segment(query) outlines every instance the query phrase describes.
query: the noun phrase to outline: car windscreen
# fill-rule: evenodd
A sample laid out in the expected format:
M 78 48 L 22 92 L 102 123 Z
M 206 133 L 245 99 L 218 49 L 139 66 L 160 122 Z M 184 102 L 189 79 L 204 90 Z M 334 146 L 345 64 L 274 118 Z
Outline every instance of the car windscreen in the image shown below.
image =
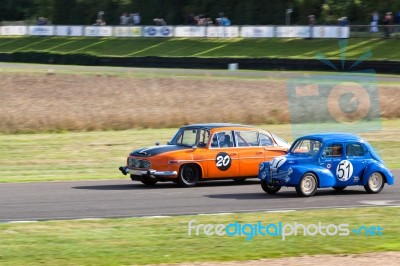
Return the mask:
M 292 146 L 290 150 L 290 153 L 296 155 L 312 156 L 316 155 L 319 151 L 322 145 L 320 141 L 312 139 L 300 139 L 295 142 Z
M 208 130 L 202 129 L 180 129 L 177 133 L 169 143 L 169 144 L 176 145 L 187 146 L 191 147 L 196 146 L 201 147 L 205 147 L 209 141 L 210 133 Z

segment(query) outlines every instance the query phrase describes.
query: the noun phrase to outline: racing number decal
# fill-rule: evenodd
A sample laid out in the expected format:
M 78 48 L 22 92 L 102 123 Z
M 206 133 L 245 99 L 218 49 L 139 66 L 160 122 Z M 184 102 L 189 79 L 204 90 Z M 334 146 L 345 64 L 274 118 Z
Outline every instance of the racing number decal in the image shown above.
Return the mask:
M 224 171 L 228 170 L 230 168 L 231 164 L 231 158 L 228 153 L 223 152 L 221 152 L 217 154 L 216 159 L 216 165 L 219 170 Z
M 337 178 L 341 181 L 345 181 L 349 180 L 353 173 L 353 166 L 350 161 L 346 160 L 342 160 L 338 165 L 336 170 L 336 174 Z

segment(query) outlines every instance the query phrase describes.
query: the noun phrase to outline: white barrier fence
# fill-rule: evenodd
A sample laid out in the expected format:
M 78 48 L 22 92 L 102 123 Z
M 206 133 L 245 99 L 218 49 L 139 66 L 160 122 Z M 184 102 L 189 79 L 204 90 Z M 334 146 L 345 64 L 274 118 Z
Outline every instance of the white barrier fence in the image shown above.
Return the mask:
M 239 37 L 248 38 L 349 38 L 350 32 L 349 27 L 337 26 L 141 26 L 70 26 L 66 25 L 60 26 L 47 26 L 0 26 L 0 32 L 2 36 L 22 36 L 26 35 L 35 36 L 81 36 L 104 37 L 174 37 L 197 38 L 201 37 L 214 38 L 235 38 Z

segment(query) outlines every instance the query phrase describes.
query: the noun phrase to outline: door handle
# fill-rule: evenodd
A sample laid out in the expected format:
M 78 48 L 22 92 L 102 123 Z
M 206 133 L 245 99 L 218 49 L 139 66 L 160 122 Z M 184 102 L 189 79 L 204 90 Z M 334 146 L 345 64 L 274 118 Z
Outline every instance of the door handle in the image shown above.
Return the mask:
M 232 156 L 236 156 L 238 154 L 236 153 L 231 153 L 228 155 Z
M 256 155 L 260 155 L 264 153 L 263 152 L 256 152 Z

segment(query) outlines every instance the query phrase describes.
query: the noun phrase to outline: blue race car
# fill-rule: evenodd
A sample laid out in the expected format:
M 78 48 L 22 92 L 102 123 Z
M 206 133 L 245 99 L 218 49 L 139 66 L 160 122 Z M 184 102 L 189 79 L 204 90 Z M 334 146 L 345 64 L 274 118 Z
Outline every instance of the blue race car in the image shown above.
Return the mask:
M 264 162 L 260 164 L 258 177 L 261 181 L 261 185 L 264 191 L 269 194 L 273 194 L 279 191 L 282 186 L 295 187 L 298 195 L 306 197 L 313 196 L 316 192 L 317 188 L 322 188 L 331 187 L 336 190 L 342 190 L 349 186 L 362 185 L 368 193 L 379 193 L 383 188 L 385 183 L 392 186 L 394 183 L 394 177 L 391 172 L 385 166 L 383 160 L 379 157 L 370 144 L 360 137 L 351 134 L 331 133 L 323 133 L 304 136 L 296 140 L 292 145 L 287 155 L 278 157 L 269 162 Z

